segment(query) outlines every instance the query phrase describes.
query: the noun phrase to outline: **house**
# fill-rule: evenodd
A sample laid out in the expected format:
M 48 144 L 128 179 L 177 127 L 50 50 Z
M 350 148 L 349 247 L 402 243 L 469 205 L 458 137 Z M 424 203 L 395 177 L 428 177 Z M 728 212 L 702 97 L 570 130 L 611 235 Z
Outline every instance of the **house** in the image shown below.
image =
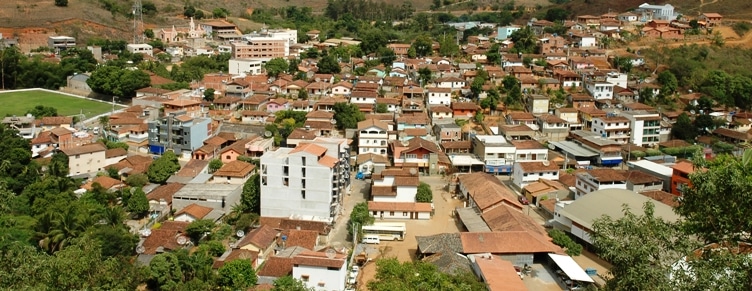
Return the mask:
M 500 125 L 498 128 L 499 134 L 508 140 L 530 140 L 537 135 L 535 131 L 528 126 L 523 124 L 521 125 Z
M 556 203 L 554 219 L 557 228 L 562 228 L 571 234 L 587 243 L 592 244 L 591 234 L 593 230 L 593 224 L 595 220 L 599 219 L 605 215 L 614 220 L 624 217 L 624 206 L 628 207 L 633 214 L 639 216 L 644 215 L 644 204 L 647 202 L 653 202 L 654 206 L 654 214 L 656 217 L 672 223 L 680 219 L 679 215 L 674 212 L 673 208 L 662 203 L 655 203 L 652 199 L 629 190 L 621 189 L 606 189 L 593 192 L 585 196 L 573 201 L 561 201 Z
M 332 86 L 332 93 L 335 95 L 348 96 L 351 92 L 353 87 L 352 83 L 344 81 L 342 81 Z
M 523 210 L 523 205 L 518 202 L 517 195 L 510 190 L 500 182 L 498 178 L 490 174 L 486 173 L 475 172 L 473 173 L 459 176 L 459 182 L 457 188 L 459 194 L 468 201 L 467 206 L 477 209 L 481 213 L 495 206 L 506 205 L 519 210 Z
M 551 200 L 564 199 L 569 198 L 570 190 L 567 186 L 560 182 L 546 179 L 540 179 L 536 182 L 530 183 L 522 188 L 521 194 L 525 196 L 531 204 L 540 207 L 542 202 L 549 199 Z
M 60 150 L 68 157 L 69 175 L 73 176 L 74 175 L 84 174 L 97 172 L 103 169 L 106 165 L 106 158 L 105 153 L 107 149 L 102 143 L 94 143 L 77 147 L 67 148 Z
M 489 291 L 525 291 L 529 290 L 523 282 L 512 263 L 499 257 L 494 257 L 490 255 L 469 255 L 468 257 L 472 264 L 472 268 L 476 276 L 478 276 L 481 282 L 485 283 Z
M 387 156 L 378 154 L 370 153 L 358 154 L 356 158 L 356 163 L 358 172 L 378 174 L 383 170 L 391 165 L 391 164 Z
M 367 104 L 371 105 L 376 104 L 376 100 L 379 98 L 379 94 L 377 92 L 369 91 L 353 91 L 350 95 L 350 103 L 357 104 Z
M 514 162 L 516 149 L 504 136 L 488 135 L 474 135 L 472 138 L 472 145 L 473 153 L 483 161 L 485 165 L 485 172 L 490 173 L 511 173 Z
M 219 169 L 213 173 L 213 177 L 210 183 L 242 184 L 246 184 L 245 183 L 255 171 L 255 167 L 253 164 L 241 161 L 235 160 L 225 164 Z
M 221 217 L 222 212 L 209 207 L 202 206 L 197 204 L 190 204 L 182 209 L 178 210 L 175 215 L 174 221 L 193 222 L 197 220 L 205 219 L 215 221 Z
M 429 107 L 430 117 L 433 119 L 451 119 L 453 116 L 453 110 L 449 107 L 445 105 L 434 105 Z
M 149 149 L 151 153 L 161 154 L 168 150 L 173 150 L 176 154 L 191 153 L 196 149 L 202 146 L 205 139 L 212 135 L 211 119 L 205 118 L 194 118 L 187 114 L 178 115 L 176 116 L 171 114 L 167 116 L 159 118 L 158 120 L 149 122 Z
M 235 244 L 234 248 L 244 250 L 246 250 L 259 253 L 256 265 L 261 265 L 271 255 L 273 255 L 277 246 L 277 236 L 279 232 L 275 229 L 267 225 L 261 225 L 261 226 L 249 232 L 244 236 Z
M 182 209 L 193 203 L 214 209 L 223 213 L 229 213 L 234 206 L 239 203 L 243 185 L 229 184 L 207 184 L 189 183 L 184 186 L 173 195 L 172 200 L 173 209 Z
M 266 111 L 270 113 L 274 113 L 281 110 L 285 110 L 289 109 L 290 104 L 288 100 L 289 99 L 281 98 L 275 98 L 277 99 L 272 99 L 267 102 L 266 105 Z
M 433 211 L 432 203 L 404 202 L 386 202 L 368 201 L 368 209 L 371 215 L 379 219 L 409 219 L 426 220 L 430 219 Z
M 565 140 L 568 135 L 570 128 L 570 124 L 565 120 L 555 115 L 547 114 L 543 114 L 537 117 L 538 125 L 541 131 L 548 141 L 560 141 Z M 574 116 L 576 120 L 576 110 Z
M 671 178 L 671 193 L 677 196 L 681 196 L 682 192 L 685 187 L 693 187 L 689 178 L 690 174 L 694 173 L 695 169 L 694 165 L 688 161 L 680 161 L 672 167 L 673 172 Z
M 391 43 L 387 45 L 387 48 L 391 49 L 394 53 L 395 55 L 400 56 L 407 56 L 408 52 L 408 51 L 411 46 L 410 44 L 392 43 Z
M 652 147 L 660 142 L 661 117 L 658 113 L 646 111 L 647 110 L 629 110 L 621 112 L 621 115 L 625 117 L 629 120 L 630 132 L 631 132 L 630 141 L 633 144 L 645 147 Z
M 593 132 L 581 130 L 570 131 L 569 141 L 564 141 L 555 143 L 555 147 L 559 148 L 569 156 L 574 156 L 579 166 L 586 166 L 591 164 L 591 162 L 597 163 L 603 166 L 614 166 L 619 165 L 622 161 L 622 144 L 610 139 L 604 138 L 601 134 Z M 561 147 L 558 145 L 564 145 Z
M 438 142 L 449 141 L 457 141 L 462 139 L 461 128 L 457 124 L 453 123 L 434 123 L 433 129 L 433 133 L 437 138 Z
M 450 162 L 447 156 L 441 150 L 436 143 L 417 136 L 407 141 L 393 141 L 390 145 L 394 158 L 393 166 L 401 166 L 407 163 L 416 164 L 420 172 L 431 174 L 436 174 L 442 172 L 450 166 Z
M 435 105 L 444 105 L 449 106 L 452 102 L 452 91 L 451 87 L 431 87 L 427 89 L 427 98 L 426 98 L 428 106 Z
M 515 163 L 513 167 L 512 178 L 514 185 L 521 189 L 532 183 L 539 181 L 540 179 L 553 180 L 559 180 L 559 167 L 554 163 L 544 161 L 542 162 L 533 162 Z
M 515 147 L 514 163 L 527 162 L 539 162 L 548 161 L 548 149 L 543 145 L 539 142 L 535 140 L 513 140 L 509 142 Z
M 303 282 L 307 288 L 319 290 L 345 290 L 348 263 L 347 256 L 343 254 L 336 253 L 332 254 L 330 249 L 325 252 L 303 251 L 292 258 L 293 267 L 292 272 L 292 277 Z
M 443 150 L 447 155 L 456 154 L 466 154 L 471 153 L 472 145 L 472 141 L 445 141 L 440 143 L 440 145 Z
M 241 122 L 245 124 L 262 124 L 266 123 L 266 119 L 270 116 L 270 113 L 265 111 L 251 110 L 244 110 L 240 112 L 241 116 Z
M 172 198 L 174 194 L 184 186 L 184 184 L 176 183 L 167 183 L 167 184 L 158 186 L 158 187 L 151 191 L 146 195 L 149 202 L 149 213 L 158 215 L 156 217 L 161 217 L 171 213 L 172 207 Z
M 456 119 L 470 119 L 474 117 L 477 113 L 480 108 L 479 106 L 472 102 L 454 102 L 450 105 L 453 112 L 453 117 Z
M 61 127 L 69 129 L 73 129 L 72 125 L 73 123 L 73 118 L 64 116 L 46 116 L 35 120 L 36 127 L 40 128 L 45 131 L 54 129 L 55 128 Z
M 497 34 L 496 39 L 499 40 L 505 40 L 511 37 L 511 34 L 520 29 L 520 26 L 514 25 L 507 25 L 509 26 L 505 26 L 499 27 L 497 29 Z
M 713 27 L 721 24 L 723 19 L 723 15 L 716 13 L 703 13 L 698 17 L 698 21 L 704 22 L 705 23 L 705 27 Z
M 584 83 L 586 91 L 597 100 L 612 100 L 613 98 L 614 84 L 609 82 L 593 81 L 588 81 Z
M 641 16 L 639 21 L 646 22 L 653 19 L 669 21 L 675 20 L 677 15 L 674 12 L 674 8 L 671 4 L 657 5 L 653 5 L 646 3 L 640 5 L 633 11 L 636 13 L 640 13 Z
M 543 114 L 548 113 L 549 109 L 549 98 L 545 96 L 541 95 L 532 94 L 527 96 L 526 101 L 526 105 L 527 111 L 533 114 Z
M 358 154 L 371 153 L 379 154 L 384 156 L 387 154 L 389 137 L 388 132 L 390 129 L 389 125 L 381 121 L 374 119 L 367 119 L 358 123 Z
M 573 33 L 571 34 L 572 44 L 577 48 L 592 48 L 597 46 L 597 41 L 595 36 L 589 34 L 581 33 Z
M 576 188 L 575 199 L 579 199 L 589 193 L 600 190 L 607 189 L 627 189 L 627 180 L 622 172 L 612 169 L 602 168 L 600 169 L 594 169 L 576 173 Z
M 115 191 L 121 189 L 126 186 L 123 182 L 117 179 L 114 179 L 108 176 L 99 176 L 88 182 L 80 188 L 90 191 L 93 189 L 95 184 L 97 184 L 103 189 L 109 192 Z
M 451 89 L 452 92 L 457 91 L 465 87 L 466 83 L 466 81 L 460 78 L 454 77 L 446 77 L 442 78 L 438 78 L 434 80 L 435 86 L 439 88 L 447 88 Z
M 630 120 L 626 117 L 610 115 L 606 117 L 593 118 L 591 131 L 601 135 L 601 137 L 607 138 L 621 144 L 627 144 L 630 138 Z
M 349 166 L 349 143 L 346 139 L 324 138 L 319 137 L 310 142 L 301 143 L 294 148 L 282 148 L 264 153 L 260 160 L 261 168 L 261 216 L 270 217 L 289 217 L 294 216 L 304 220 L 331 221 L 338 215 L 343 193 L 350 185 Z
M 631 12 L 627 12 L 619 14 L 618 13 L 617 20 L 619 21 L 627 23 L 632 22 L 637 22 L 639 17 L 639 15 Z
M 2 124 L 14 129 L 18 130 L 20 136 L 26 139 L 31 139 L 36 137 L 41 130 L 36 128 L 36 122 L 34 117 L 29 114 L 25 116 L 13 116 L 3 117 Z
M 188 222 L 172 221 L 164 221 L 159 228 L 153 229 L 151 230 L 151 234 L 147 237 L 144 240 L 140 245 L 144 249 L 138 256 L 150 256 L 146 260 L 150 261 L 150 260 L 154 255 L 168 251 L 177 250 L 184 247 L 184 246 L 178 243 L 178 238 L 183 237 L 188 241 L 185 229 L 189 224 Z M 140 257 L 138 261 L 142 261 Z
M 152 157 L 137 155 L 121 158 L 117 163 L 107 165 L 105 168 L 112 168 L 117 170 L 118 174 L 125 177 L 132 175 L 139 174 L 145 174 L 153 161 Z
M 512 125 L 526 125 L 530 128 L 534 130 L 538 130 L 538 126 L 534 115 L 528 112 L 516 111 L 508 112 L 505 117 L 507 124 Z
M 258 260 L 258 253 L 253 251 L 237 249 L 231 249 L 226 251 L 223 255 L 216 259 L 212 265 L 212 269 L 219 269 L 227 263 L 240 259 L 241 260 L 247 260 L 251 263 L 253 268 L 255 269 L 259 266 L 255 265 Z
M 663 181 L 662 179 L 651 174 L 636 170 L 629 170 L 623 175 L 626 177 L 627 185 L 627 189 L 637 193 L 653 191 L 663 191 Z

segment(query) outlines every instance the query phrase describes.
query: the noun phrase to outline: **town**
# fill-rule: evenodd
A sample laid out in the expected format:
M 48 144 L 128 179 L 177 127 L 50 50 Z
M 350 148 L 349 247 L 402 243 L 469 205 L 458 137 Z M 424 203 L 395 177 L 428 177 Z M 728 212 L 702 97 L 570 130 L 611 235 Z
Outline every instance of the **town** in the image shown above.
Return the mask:
M 251 32 L 226 19 L 230 11 L 216 10 L 210 20 L 186 6 L 184 23 L 147 28 L 139 17 L 145 8 L 138 0 L 132 18 L 134 33 L 127 40 L 91 39 L 84 43 L 69 35 L 35 38 L 0 35 L 3 117 L 0 133 L 0 253 L 7 262 L 0 286 L 11 289 L 283 290 L 690 290 L 737 290 L 750 288 L 749 190 L 752 129 L 752 72 L 747 67 L 749 51 L 731 46 L 749 39 L 749 22 L 725 19 L 720 13 L 685 14 L 671 5 L 642 4 L 626 12 L 605 11 L 600 15 L 569 15 L 557 7 L 547 11 L 544 18 L 520 19 L 525 7 L 499 7 L 510 19 L 416 13 L 412 7 L 397 6 L 404 15 L 391 22 L 357 22 L 353 14 L 327 11 L 340 31 L 288 28 L 271 23 Z M 411 41 L 397 40 L 385 27 L 425 30 Z M 281 17 L 311 20 L 311 9 L 288 9 Z M 258 8 L 249 18 L 272 13 Z

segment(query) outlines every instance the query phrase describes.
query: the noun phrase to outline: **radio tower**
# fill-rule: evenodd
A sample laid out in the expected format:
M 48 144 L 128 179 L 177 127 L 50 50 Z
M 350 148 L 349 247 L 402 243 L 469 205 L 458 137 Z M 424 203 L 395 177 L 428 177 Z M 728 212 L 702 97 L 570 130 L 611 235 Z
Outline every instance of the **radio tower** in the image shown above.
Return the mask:
M 134 3 L 132 13 L 133 11 L 133 30 L 134 38 L 133 43 L 138 44 L 142 42 L 143 36 L 143 21 L 142 8 L 142 4 L 141 0 L 135 0 Z

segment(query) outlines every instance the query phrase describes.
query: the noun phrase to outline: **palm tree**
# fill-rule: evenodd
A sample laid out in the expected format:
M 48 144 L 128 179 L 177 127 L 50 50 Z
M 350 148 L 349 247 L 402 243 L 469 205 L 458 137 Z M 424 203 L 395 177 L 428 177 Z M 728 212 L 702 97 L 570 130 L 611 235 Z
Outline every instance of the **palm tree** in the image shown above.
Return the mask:
M 78 216 L 74 208 L 68 208 L 62 213 L 45 213 L 40 221 L 44 220 L 44 225 L 42 229 L 47 231 L 46 232 L 43 239 L 39 243 L 40 247 L 51 253 L 61 250 L 77 237 L 85 230 L 85 226 L 82 222 L 81 217 Z
M 98 215 L 100 219 L 104 221 L 104 224 L 115 227 L 122 226 L 125 220 L 126 216 L 125 212 L 121 206 L 113 206 L 107 207 L 102 209 Z
M 101 131 L 106 133 L 109 126 L 110 118 L 108 115 L 102 115 L 104 116 L 100 116 L 98 119 L 99 122 L 101 127 Z

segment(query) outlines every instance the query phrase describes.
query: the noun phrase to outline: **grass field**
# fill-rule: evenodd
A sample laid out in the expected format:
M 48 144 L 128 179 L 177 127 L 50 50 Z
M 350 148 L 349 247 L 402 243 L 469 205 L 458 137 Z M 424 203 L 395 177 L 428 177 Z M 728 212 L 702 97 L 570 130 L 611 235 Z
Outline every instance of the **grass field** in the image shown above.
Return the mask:
M 84 115 L 89 118 L 112 110 L 112 105 L 107 103 L 100 102 L 39 90 L 32 91 L 0 92 L 0 117 L 11 115 L 23 115 L 30 109 L 37 105 L 41 105 L 53 107 L 57 109 L 59 115 L 66 116 L 80 114 L 82 109 Z M 122 107 L 116 107 L 117 110 Z

